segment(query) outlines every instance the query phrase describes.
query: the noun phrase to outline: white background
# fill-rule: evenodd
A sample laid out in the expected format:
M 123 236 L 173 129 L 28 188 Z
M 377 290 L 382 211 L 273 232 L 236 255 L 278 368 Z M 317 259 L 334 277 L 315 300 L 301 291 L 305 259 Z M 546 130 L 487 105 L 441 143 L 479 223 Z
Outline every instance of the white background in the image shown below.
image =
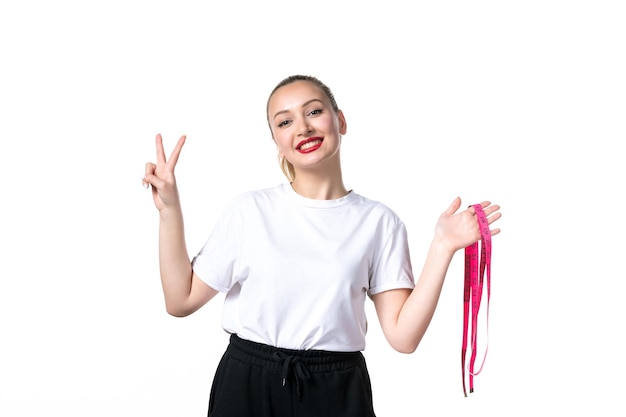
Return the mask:
M 342 148 L 346 186 L 392 207 L 407 223 L 415 272 L 419 274 L 436 218 L 458 194 L 466 205 L 488 199 L 502 206 L 501 233 L 494 241 L 488 353 L 483 371 L 475 378 L 476 391 L 465 399 L 461 389 L 462 252 L 454 258 L 434 320 L 419 349 L 412 355 L 397 354 L 386 344 L 368 300 L 370 326 L 365 353 L 373 382 L 375 407 L 379 416 L 435 416 L 570 415 L 625 415 L 624 299 L 624 142 L 626 138 L 626 15 L 619 1 L 538 1 L 348 2 L 323 0 L 308 2 L 266 0 L 261 2 L 5 1 L 0 5 L 0 181 L 0 416 L 204 416 L 213 373 L 228 340 L 220 325 L 222 295 L 190 317 L 178 320 L 165 314 L 158 272 L 156 208 L 141 182 L 145 162 L 154 160 L 154 135 L 162 132 L 168 154 L 181 134 L 189 135 L 177 170 L 191 257 L 200 249 L 221 210 L 232 197 L 250 189 L 269 187 L 283 181 L 265 119 L 265 101 L 274 84 L 294 72 L 318 76 L 332 88 L 349 124 Z

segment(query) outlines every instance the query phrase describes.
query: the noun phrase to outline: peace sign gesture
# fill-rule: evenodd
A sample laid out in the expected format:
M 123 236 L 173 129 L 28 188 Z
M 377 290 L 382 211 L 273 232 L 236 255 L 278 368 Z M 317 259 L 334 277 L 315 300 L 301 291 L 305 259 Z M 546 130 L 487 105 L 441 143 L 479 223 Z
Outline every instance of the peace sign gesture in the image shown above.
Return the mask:
M 185 135 L 181 136 L 176 145 L 169 158 L 166 160 L 161 134 L 157 134 L 156 139 L 156 144 L 157 164 L 148 162 L 145 167 L 145 175 L 142 181 L 145 187 L 151 186 L 153 199 L 156 206 L 159 211 L 169 207 L 174 207 L 180 205 L 174 170 L 176 165 L 181 151 L 186 139 Z

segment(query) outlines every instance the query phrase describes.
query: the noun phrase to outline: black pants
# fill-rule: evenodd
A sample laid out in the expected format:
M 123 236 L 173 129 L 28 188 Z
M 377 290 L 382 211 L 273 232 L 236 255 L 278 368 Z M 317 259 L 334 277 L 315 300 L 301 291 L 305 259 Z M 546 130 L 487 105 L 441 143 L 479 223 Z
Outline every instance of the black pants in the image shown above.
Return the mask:
M 332 352 L 317 350 L 288 350 L 248 341 L 232 335 L 228 346 L 218 366 L 211 391 L 208 416 L 215 417 L 374 417 L 371 386 L 365 360 L 361 352 Z

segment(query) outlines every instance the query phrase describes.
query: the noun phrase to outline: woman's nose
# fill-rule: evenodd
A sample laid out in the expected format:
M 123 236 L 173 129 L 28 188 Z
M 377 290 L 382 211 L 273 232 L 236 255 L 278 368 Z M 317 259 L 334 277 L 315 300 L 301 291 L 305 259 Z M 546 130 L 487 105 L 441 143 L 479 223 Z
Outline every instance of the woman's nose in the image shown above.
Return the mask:
M 303 118 L 298 121 L 298 132 L 302 135 L 306 135 L 312 132 L 313 129 L 311 127 L 307 119 Z

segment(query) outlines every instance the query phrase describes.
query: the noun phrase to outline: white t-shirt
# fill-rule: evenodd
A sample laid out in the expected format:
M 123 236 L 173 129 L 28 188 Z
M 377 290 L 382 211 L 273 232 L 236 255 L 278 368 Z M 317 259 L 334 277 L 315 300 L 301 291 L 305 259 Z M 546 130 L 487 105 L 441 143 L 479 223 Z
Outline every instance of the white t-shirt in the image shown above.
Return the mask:
M 367 324 L 364 304 L 366 296 L 397 288 L 415 288 L 405 226 L 394 212 L 384 205 L 351 192 L 338 200 L 314 200 L 298 195 L 288 183 L 268 189 L 248 192 L 234 199 L 226 209 L 204 246 L 192 262 L 195 273 L 208 285 L 218 291 L 227 293 L 224 302 L 222 323 L 224 330 L 245 339 L 277 347 L 302 350 L 357 351 L 364 349 Z

